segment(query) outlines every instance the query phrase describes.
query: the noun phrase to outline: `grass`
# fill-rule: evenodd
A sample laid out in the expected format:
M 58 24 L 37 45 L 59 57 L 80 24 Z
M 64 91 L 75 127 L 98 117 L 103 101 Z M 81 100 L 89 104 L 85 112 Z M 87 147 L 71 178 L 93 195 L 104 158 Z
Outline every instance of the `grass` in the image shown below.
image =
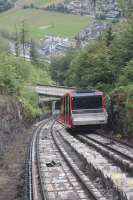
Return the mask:
M 71 38 L 83 28 L 87 25 L 88 25 L 91 19 L 89 17 L 85 16 L 81 16 L 69 14 L 67 14 L 55 12 L 46 11 L 34 9 L 19 9 L 15 10 L 11 10 L 0 14 L 0 30 L 4 30 L 10 32 L 10 33 L 14 33 L 16 25 L 19 29 L 21 27 L 22 21 L 25 21 L 25 26 L 26 26 L 29 33 L 29 36 L 36 40 L 38 40 L 45 37 L 45 35 L 58 35 Z

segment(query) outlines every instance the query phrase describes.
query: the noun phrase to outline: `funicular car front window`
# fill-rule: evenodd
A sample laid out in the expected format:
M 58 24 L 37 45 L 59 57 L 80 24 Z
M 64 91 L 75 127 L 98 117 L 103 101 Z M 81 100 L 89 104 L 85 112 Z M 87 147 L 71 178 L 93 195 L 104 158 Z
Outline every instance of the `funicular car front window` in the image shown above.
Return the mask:
M 98 109 L 102 108 L 102 96 L 84 96 L 82 97 L 73 97 L 72 100 L 72 109 L 74 110 L 89 109 Z

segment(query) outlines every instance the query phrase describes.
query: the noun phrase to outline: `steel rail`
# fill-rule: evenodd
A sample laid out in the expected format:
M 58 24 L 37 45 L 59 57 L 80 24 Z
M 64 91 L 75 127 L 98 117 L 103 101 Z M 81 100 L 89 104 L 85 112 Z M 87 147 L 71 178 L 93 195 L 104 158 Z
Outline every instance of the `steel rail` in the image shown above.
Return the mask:
M 30 146 L 29 155 L 28 173 L 29 179 L 29 193 L 28 198 L 29 196 L 29 200 L 34 200 L 34 191 L 35 193 L 33 186 L 33 176 L 34 178 L 35 174 L 33 174 L 33 168 L 32 163 L 33 155 L 34 151 L 33 153 L 33 147 L 35 147 L 36 166 L 37 167 L 38 177 L 40 185 L 40 189 L 41 195 L 42 200 L 48 200 L 47 192 L 46 191 L 44 185 L 44 181 L 42 179 L 41 169 L 40 165 L 39 148 L 39 138 L 40 132 L 43 126 L 47 124 L 49 121 L 49 119 L 45 119 L 47 120 L 44 120 L 38 123 L 40 124 L 36 126 L 38 127 L 35 127 L 34 132 L 33 130 L 33 135 Z
M 126 159 L 122 160 L 124 159 L 119 155 L 113 154 L 115 153 L 111 151 L 105 147 L 100 144 L 97 143 L 91 140 L 88 140 L 90 139 L 81 135 L 78 135 L 76 138 L 81 142 L 86 144 L 86 145 L 90 146 L 95 149 L 96 149 L 96 151 L 101 153 L 101 155 L 102 155 L 108 159 L 113 161 L 115 164 L 121 168 L 121 170 L 123 170 L 130 174 L 133 174 L 133 166 L 132 162 Z
M 109 144 L 105 144 L 100 141 L 97 140 L 93 138 L 89 137 L 89 135 L 85 136 L 83 136 L 94 142 L 100 145 L 113 152 L 117 154 L 118 155 L 119 155 L 124 158 L 132 162 L 133 162 L 133 157 L 132 157 L 129 155 L 123 153 L 118 150 L 117 150 L 114 148 L 110 146 L 107 145 Z
M 41 165 L 40 167 L 41 162 L 39 152 L 39 138 L 41 130 L 49 121 L 51 119 L 48 119 L 40 125 L 37 135 L 36 140 L 35 147 L 36 145 L 36 152 L 37 166 L 39 180 L 40 184 L 40 188 L 42 200 L 49 200 L 48 193 L 45 186 L 44 181 L 44 176 L 42 179 L 42 174 Z
M 33 190 L 32 186 L 33 188 L 32 181 L 32 174 L 33 176 L 32 171 L 32 155 L 33 143 L 36 131 L 37 131 L 38 127 L 39 126 L 35 127 L 34 131 L 33 129 L 33 134 L 30 145 L 29 151 L 29 155 L 28 170 L 28 178 L 29 184 L 28 182 L 29 187 L 29 191 L 28 194 L 29 200 L 33 200 Z
M 28 168 L 29 182 L 29 193 L 28 197 L 29 195 L 29 200 L 33 200 L 34 198 L 33 192 L 34 194 L 33 187 L 33 181 L 32 166 L 32 156 L 33 150 L 34 140 L 36 136 L 38 129 L 40 125 L 40 122 L 39 125 L 36 127 L 35 128 L 33 131 L 33 134 L 32 139 L 30 144 L 29 153 L 29 161 Z
M 115 191 L 118 195 L 118 199 L 122 199 L 120 200 L 125 199 L 123 200 L 127 199 L 127 198 L 124 193 L 117 188 L 117 186 L 115 186 L 111 179 L 109 180 L 109 178 L 107 178 L 107 181 L 111 181 L 110 182 L 110 186 L 111 184 L 114 188 L 115 189 L 117 190 Z M 106 178 L 102 173 L 102 171 L 98 171 L 100 170 L 96 171 L 97 169 L 95 171 L 95 168 L 94 168 L 95 172 L 98 172 L 100 177 L 101 174 L 101 177 L 104 181 L 104 177 L 106 180 Z M 68 140 L 63 137 L 63 141 L 64 139 L 66 143 L 67 142 L 69 145 L 69 143 L 70 142 L 66 141 Z M 77 150 L 75 151 L 75 148 L 72 146 L 71 146 L 74 151 L 77 153 Z M 59 131 L 58 131 L 61 136 L 61 134 L 60 129 Z M 78 142 L 84 143 L 86 142 L 80 141 Z M 90 167 L 93 167 L 91 164 Z M 83 158 L 84 160 L 84 155 Z M 65 134 L 64 135 L 65 137 Z
M 133 144 L 127 143 L 129 142 L 124 141 L 121 139 L 114 138 L 113 136 L 109 136 L 105 134 L 101 133 L 99 134 L 97 135 L 99 135 L 111 140 L 112 140 L 120 144 L 126 145 L 128 147 L 133 148 Z
M 83 172 L 80 171 L 80 174 L 79 171 L 79 170 L 77 166 L 75 165 L 74 164 L 72 160 L 68 155 L 66 151 L 64 153 L 64 148 L 61 147 L 59 142 L 55 135 L 55 133 L 53 129 L 54 123 L 53 123 L 51 127 L 51 132 L 54 142 L 58 149 L 61 154 L 68 165 L 72 171 L 78 179 L 82 185 L 83 185 L 87 192 L 91 195 L 94 200 L 99 200 L 102 198 L 97 194 L 98 192 L 98 190 L 95 188 L 95 191 L 97 191 L 97 192 L 96 192 L 92 191 L 92 185 L 90 186 L 85 180 L 82 176 Z M 106 200 L 106 198 L 102 197 L 103 200 Z
M 31 192 L 30 188 L 31 180 L 30 174 L 30 170 L 29 170 L 31 162 L 30 155 L 30 147 L 29 148 L 28 146 L 27 150 L 25 162 L 25 177 L 24 192 L 24 200 L 32 200 L 30 192 Z M 32 144 L 28 145 L 30 146 L 30 145 Z

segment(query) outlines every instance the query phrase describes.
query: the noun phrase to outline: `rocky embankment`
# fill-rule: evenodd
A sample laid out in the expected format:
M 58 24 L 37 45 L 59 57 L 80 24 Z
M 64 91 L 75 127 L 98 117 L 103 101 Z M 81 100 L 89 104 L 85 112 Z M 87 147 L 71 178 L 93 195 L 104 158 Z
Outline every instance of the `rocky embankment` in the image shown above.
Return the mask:
M 28 129 L 28 126 L 26 122 L 26 113 L 25 113 L 21 103 L 18 102 L 17 99 L 10 97 L 4 96 L 0 96 L 0 200 L 13 200 L 18 199 L 16 200 L 23 199 L 24 172 L 25 160 L 26 157 L 27 147 L 29 143 L 31 136 L 31 131 L 32 130 Z

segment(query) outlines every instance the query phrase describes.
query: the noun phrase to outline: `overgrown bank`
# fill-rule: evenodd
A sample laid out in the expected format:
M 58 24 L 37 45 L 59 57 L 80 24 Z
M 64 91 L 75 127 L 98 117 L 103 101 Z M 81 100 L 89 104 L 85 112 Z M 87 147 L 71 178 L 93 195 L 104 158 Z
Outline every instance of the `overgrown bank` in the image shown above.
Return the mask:
M 34 118 L 41 114 L 41 111 L 38 106 L 38 96 L 29 89 L 28 86 L 36 85 L 38 83 L 45 84 L 49 84 L 52 82 L 50 76 L 49 70 L 49 66 L 45 62 L 35 61 L 35 63 L 32 59 L 32 63 L 28 61 L 26 61 L 22 58 L 11 55 L 8 50 L 8 46 L 1 40 L 0 47 L 0 94 L 14 96 L 22 103 L 25 108 L 25 109 L 30 116 Z
M 117 134 L 118 137 L 125 136 L 123 137 L 133 138 L 133 84 L 130 88 L 130 86 L 117 88 L 113 90 L 110 94 L 111 95 L 106 96 L 106 100 L 109 96 L 109 98 L 106 103 L 107 103 L 106 107 L 107 107 L 109 115 L 109 124 L 110 126 L 113 130 L 115 134 Z
M 29 129 L 33 123 L 42 113 L 42 112 L 38 105 L 38 96 L 27 87 L 35 84 L 40 83 L 51 84 L 51 79 L 49 73 L 49 67 L 44 63 L 40 62 L 32 63 L 28 62 L 21 58 L 9 54 L 8 47 L 1 39 L 0 44 L 0 200 L 20 200 L 24 199 L 24 186 L 25 160 L 27 151 L 31 138 L 32 134 L 32 130 Z
M 31 124 L 27 120 L 27 115 L 22 104 L 14 97 L 0 95 L 0 200 L 5 200 L 24 199 L 24 188 L 25 166 L 25 161 L 27 150 L 32 134 L 31 130 L 29 129 Z

